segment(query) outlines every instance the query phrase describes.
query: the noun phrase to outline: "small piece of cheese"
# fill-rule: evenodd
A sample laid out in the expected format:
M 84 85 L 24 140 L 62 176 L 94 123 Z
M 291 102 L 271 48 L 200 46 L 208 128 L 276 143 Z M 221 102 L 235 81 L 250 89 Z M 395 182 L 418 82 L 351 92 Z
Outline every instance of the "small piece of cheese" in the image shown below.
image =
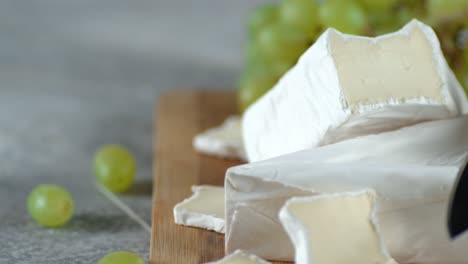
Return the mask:
M 228 159 L 235 159 L 246 160 L 242 137 L 240 116 L 231 116 L 225 120 L 223 124 L 217 127 L 209 129 L 202 133 L 195 136 L 193 140 L 193 145 L 196 150 L 201 153 L 212 155 Z
M 467 165 L 468 159 L 468 115 L 457 118 L 428 122 L 394 131 L 352 139 L 318 148 L 306 150 L 259 162 L 251 163 L 231 168 L 227 171 L 225 183 L 226 201 L 226 225 L 225 240 L 227 253 L 241 248 L 266 259 L 292 261 L 294 257 L 294 247 L 278 219 L 278 212 L 287 200 L 292 197 L 355 191 L 365 189 L 374 189 L 377 193 L 377 213 L 380 229 L 386 246 L 393 258 L 402 263 L 465 263 L 468 258 L 468 233 L 454 241 L 450 240 L 446 228 L 446 218 L 450 193 L 455 181 Z
M 189 198 L 176 205 L 174 208 L 174 215 L 175 223 L 182 225 L 202 228 L 215 231 L 223 234 L 225 229 L 224 208 L 224 188 L 216 186 L 203 185 L 201 186 L 192 186 L 193 195 Z
M 236 250 L 235 252 L 227 256 L 220 260 L 213 262 L 207 263 L 210 264 L 271 264 L 271 263 L 260 258 L 254 255 L 249 254 L 244 252 L 240 250 Z
M 328 30 L 304 53 L 295 66 L 282 77 L 275 87 L 246 110 L 243 119 L 243 134 L 247 157 L 250 162 L 262 160 L 359 136 L 384 132 L 425 121 L 452 117 L 468 112 L 468 101 L 461 86 L 446 62 L 436 35 L 430 27 L 414 20 L 397 32 L 373 38 L 343 34 L 333 29 Z
M 305 197 L 297 197 L 289 199 L 280 211 L 279 217 L 295 248 L 295 264 L 384 264 L 395 263 L 389 255 L 384 245 L 380 235 L 377 223 L 375 207 L 375 192 L 371 191 L 357 191 L 359 192 L 342 193 L 327 195 L 320 195 Z

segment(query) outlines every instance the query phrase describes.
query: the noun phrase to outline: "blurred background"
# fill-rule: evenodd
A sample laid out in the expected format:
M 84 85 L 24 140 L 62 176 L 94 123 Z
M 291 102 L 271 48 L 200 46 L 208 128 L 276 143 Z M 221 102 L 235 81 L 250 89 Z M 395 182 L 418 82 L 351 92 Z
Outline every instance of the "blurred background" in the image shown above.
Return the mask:
M 396 30 L 414 16 L 436 27 L 447 58 L 466 88 L 468 76 L 467 28 L 468 24 L 467 0 L 376 0 L 332 0 L 315 2 L 311 0 L 243 0 L 231 1 L 209 0 L 186 1 L 178 0 L 79 0 L 1 0 L 0 8 L 0 263 L 94 263 L 104 254 L 117 250 L 131 250 L 148 259 L 149 234 L 96 192 L 93 186 L 92 160 L 95 150 L 103 144 L 119 143 L 129 148 L 139 164 L 136 180 L 131 190 L 120 197 L 149 223 L 151 212 L 151 180 L 153 107 L 158 94 L 165 90 L 183 88 L 237 89 L 241 111 L 267 91 L 328 26 L 333 26 L 345 32 L 372 36 Z M 64 229 L 43 229 L 32 221 L 26 211 L 26 197 L 33 187 L 42 183 L 55 183 L 67 188 L 75 199 L 75 216 Z
M 39 1 L 21 0 L 1 0 L 0 8 L 0 263 L 48 263 L 94 263 L 105 254 L 117 250 L 131 250 L 148 259 L 149 251 L 149 234 L 99 194 L 93 186 L 92 159 L 97 148 L 104 144 L 119 143 L 127 147 L 135 156 L 138 166 L 135 184 L 129 192 L 121 196 L 124 201 L 149 223 L 151 212 L 151 185 L 153 108 L 159 92 L 170 89 L 210 87 L 214 89 L 233 89 L 242 67 L 243 56 L 241 48 L 245 39 L 245 21 L 251 9 L 263 1 L 175 0 L 135 0 L 131 1 L 115 0 L 43 0 Z M 65 228 L 49 229 L 41 227 L 31 219 L 26 210 L 26 199 L 33 187 L 45 183 L 57 184 L 69 190 L 75 201 L 75 215 Z

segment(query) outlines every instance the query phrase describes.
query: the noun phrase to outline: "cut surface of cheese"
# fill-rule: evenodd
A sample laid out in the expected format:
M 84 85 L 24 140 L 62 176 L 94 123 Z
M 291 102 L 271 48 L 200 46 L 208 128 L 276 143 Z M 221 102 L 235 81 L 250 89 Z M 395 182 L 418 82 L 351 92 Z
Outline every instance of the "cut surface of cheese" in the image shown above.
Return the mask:
M 437 36 L 431 28 L 414 19 L 399 31 L 375 38 L 361 37 L 343 34 L 333 29 L 327 30 L 302 56 L 294 67 L 280 79 L 276 86 L 251 106 L 244 114 L 242 131 L 248 160 L 252 162 L 266 159 L 359 136 L 384 132 L 425 121 L 452 117 L 468 112 L 468 101 L 464 92 L 444 58 Z
M 290 198 L 280 211 L 279 217 L 295 248 L 295 264 L 301 264 L 390 264 L 392 260 L 384 245 L 380 235 L 375 212 L 375 192 L 369 190 L 355 192 Z
M 271 263 L 260 258 L 254 255 L 249 254 L 244 252 L 240 250 L 236 250 L 235 252 L 229 255 L 218 261 L 208 263 L 211 264 L 271 264 Z
M 232 116 L 227 118 L 222 125 L 206 130 L 206 131 L 195 136 L 193 140 L 193 145 L 196 150 L 201 153 L 212 155 L 228 159 L 235 159 L 246 160 L 242 137 L 240 116 Z
M 336 73 L 343 92 L 343 96 L 352 113 L 363 111 L 362 106 L 389 103 L 393 100 L 397 101 L 414 100 L 422 97 L 426 100 L 438 104 L 443 104 L 442 77 L 438 75 L 430 44 L 420 27 L 414 26 L 409 28 L 407 34 L 398 34 L 378 39 L 356 38 L 346 39 L 335 31 L 330 31 L 329 38 L 331 55 L 336 66 Z
M 456 118 L 422 123 L 394 131 L 352 139 L 318 148 L 306 150 L 263 161 L 230 168 L 227 172 L 225 181 L 226 201 L 226 250 L 230 252 L 236 249 L 244 249 L 265 259 L 293 261 L 294 257 L 294 249 L 278 218 L 278 212 L 287 200 L 292 197 L 355 191 L 363 189 L 374 189 L 377 194 L 377 215 L 384 242 L 392 257 L 400 263 L 465 263 L 468 258 L 468 234 L 463 235 L 455 241 L 451 241 L 446 230 L 446 218 L 450 193 L 455 180 L 465 167 L 468 159 L 468 115 Z
M 216 186 L 203 185 L 201 186 L 192 186 L 193 195 L 175 206 L 174 209 L 174 218 L 176 224 L 207 229 L 215 231 L 223 234 L 225 229 L 224 208 L 224 188 Z

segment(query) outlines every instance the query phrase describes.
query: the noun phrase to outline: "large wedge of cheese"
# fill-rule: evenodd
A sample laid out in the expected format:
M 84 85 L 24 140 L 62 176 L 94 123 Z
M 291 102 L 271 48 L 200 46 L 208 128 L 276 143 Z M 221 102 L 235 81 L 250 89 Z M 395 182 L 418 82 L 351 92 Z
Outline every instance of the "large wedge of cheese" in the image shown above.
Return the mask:
M 396 264 L 387 251 L 384 245 L 379 231 L 378 220 L 376 216 L 375 193 L 369 190 L 345 193 L 318 195 L 307 197 L 295 197 L 288 200 L 281 210 L 279 217 L 295 248 L 295 264 Z
M 243 116 L 243 136 L 248 160 L 253 162 L 362 135 L 377 133 L 396 129 L 423 121 L 440 119 L 454 116 L 468 112 L 468 102 L 465 94 L 443 56 L 437 36 L 430 27 L 414 20 L 397 32 L 375 38 L 360 37 L 343 34 L 333 29 L 328 30 L 302 55 L 297 64 L 278 82 L 276 86 L 249 108 Z
M 278 211 L 289 197 L 352 191 L 369 188 L 377 191 L 377 214 L 385 244 L 392 256 L 400 263 L 468 263 L 468 234 L 455 241 L 449 241 L 446 229 L 446 219 L 449 194 L 456 178 L 465 169 L 468 153 L 468 115 L 457 118 L 423 123 L 395 131 L 352 139 L 318 148 L 302 151 L 268 160 L 235 167 L 228 170 L 225 182 L 226 202 L 226 248 L 228 252 L 241 248 L 267 259 L 294 260 L 293 247 L 278 219 Z

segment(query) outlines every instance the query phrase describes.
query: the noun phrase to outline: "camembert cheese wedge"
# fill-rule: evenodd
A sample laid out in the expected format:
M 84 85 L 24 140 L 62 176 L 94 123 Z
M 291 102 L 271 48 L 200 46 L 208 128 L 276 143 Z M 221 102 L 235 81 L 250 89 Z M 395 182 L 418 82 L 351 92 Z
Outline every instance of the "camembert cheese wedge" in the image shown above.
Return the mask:
M 396 129 L 423 121 L 450 118 L 468 112 L 468 102 L 463 90 L 447 63 L 441 50 L 437 36 L 430 27 L 418 21 L 414 20 L 397 32 L 373 38 L 343 34 L 333 29 L 328 29 L 302 56 L 297 63 L 269 92 L 248 108 L 244 115 L 242 128 L 247 157 L 250 162 L 262 160 L 363 135 L 379 133 Z
M 229 253 L 236 249 L 244 249 L 263 258 L 274 260 L 294 261 L 294 248 L 278 218 L 278 212 L 287 200 L 292 197 L 355 191 L 365 189 L 374 189 L 377 193 L 377 213 L 380 228 L 386 246 L 393 258 L 402 263 L 465 263 L 468 258 L 468 233 L 454 241 L 450 240 L 446 228 L 446 219 L 450 194 L 453 185 L 458 176 L 468 169 L 468 115 L 456 118 L 422 123 L 394 131 L 352 139 L 318 148 L 306 150 L 263 161 L 251 163 L 231 168 L 227 172 L 225 183 L 226 201 L 226 230 L 225 235 L 226 249 Z

